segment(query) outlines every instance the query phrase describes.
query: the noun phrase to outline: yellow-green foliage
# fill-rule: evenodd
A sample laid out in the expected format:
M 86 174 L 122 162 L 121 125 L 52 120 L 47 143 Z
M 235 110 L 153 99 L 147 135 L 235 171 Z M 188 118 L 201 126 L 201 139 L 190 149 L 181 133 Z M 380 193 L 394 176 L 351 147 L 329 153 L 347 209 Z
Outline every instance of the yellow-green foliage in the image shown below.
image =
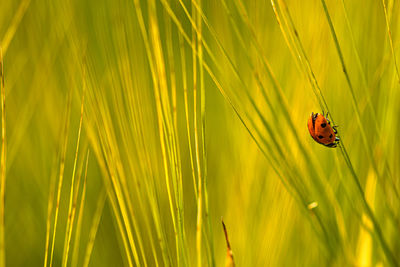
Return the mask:
M 400 141 L 400 80 L 398 64 L 400 3 L 392 0 L 363 1 L 291 0 L 252 1 L 240 0 L 171 0 L 59 1 L 3 0 L 0 7 L 2 145 L 0 171 L 0 266 L 225 266 L 396 266 L 400 264 Z M 332 121 L 339 127 L 340 145 L 333 149 L 316 144 L 309 135 L 306 124 L 310 112 L 329 112 Z M 222 229 L 221 218 L 225 221 L 226 232 Z

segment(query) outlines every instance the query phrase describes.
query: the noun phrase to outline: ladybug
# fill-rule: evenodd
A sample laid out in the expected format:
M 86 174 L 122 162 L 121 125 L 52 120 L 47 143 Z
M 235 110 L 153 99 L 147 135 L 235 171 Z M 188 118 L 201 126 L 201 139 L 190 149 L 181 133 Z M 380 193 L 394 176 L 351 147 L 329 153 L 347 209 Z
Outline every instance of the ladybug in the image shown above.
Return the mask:
M 325 146 L 333 148 L 336 147 L 340 140 L 337 136 L 336 126 L 331 126 L 328 117 L 328 113 L 326 114 L 326 118 L 323 114 L 317 113 L 311 113 L 311 114 L 308 120 L 308 129 L 313 139 L 317 142 Z

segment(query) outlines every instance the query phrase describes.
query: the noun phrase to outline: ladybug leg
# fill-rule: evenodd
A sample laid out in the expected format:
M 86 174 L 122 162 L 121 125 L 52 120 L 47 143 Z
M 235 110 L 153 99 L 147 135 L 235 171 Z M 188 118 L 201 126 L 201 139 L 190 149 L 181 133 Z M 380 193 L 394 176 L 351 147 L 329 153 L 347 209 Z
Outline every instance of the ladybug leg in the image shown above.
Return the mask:
M 336 136 L 335 137 L 335 141 L 337 144 L 340 140 L 340 139 L 337 135 L 338 133 L 336 127 L 338 126 L 332 126 L 332 128 Z
M 327 112 L 325 118 L 326 116 L 326 121 L 327 119 L 329 126 L 331 124 L 329 118 L 328 119 L 329 113 L 329 111 Z

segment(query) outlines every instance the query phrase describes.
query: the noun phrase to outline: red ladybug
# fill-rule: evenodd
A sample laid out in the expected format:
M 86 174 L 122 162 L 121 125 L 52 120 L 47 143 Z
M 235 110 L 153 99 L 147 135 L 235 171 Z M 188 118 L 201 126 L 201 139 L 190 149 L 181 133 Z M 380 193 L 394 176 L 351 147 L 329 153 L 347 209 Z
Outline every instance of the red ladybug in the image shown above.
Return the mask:
M 328 119 L 328 112 L 325 119 L 324 114 L 315 113 L 311 113 L 311 114 L 308 120 L 308 127 L 310 134 L 315 141 L 325 146 L 333 148 L 336 147 L 340 140 L 336 135 L 337 133 L 336 127 L 330 125 L 330 121 Z

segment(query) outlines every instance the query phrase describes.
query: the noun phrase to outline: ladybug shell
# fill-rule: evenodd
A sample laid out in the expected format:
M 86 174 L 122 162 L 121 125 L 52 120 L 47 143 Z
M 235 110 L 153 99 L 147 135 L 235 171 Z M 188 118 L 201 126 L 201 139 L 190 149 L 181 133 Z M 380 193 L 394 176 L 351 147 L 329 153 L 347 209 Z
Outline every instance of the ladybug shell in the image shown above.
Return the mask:
M 323 145 L 330 147 L 336 147 L 337 145 L 335 141 L 337 140 L 336 137 L 335 132 L 332 128 L 329 121 L 322 114 L 316 113 L 312 113 L 309 118 L 308 121 L 308 127 L 310 134 L 315 141 Z

